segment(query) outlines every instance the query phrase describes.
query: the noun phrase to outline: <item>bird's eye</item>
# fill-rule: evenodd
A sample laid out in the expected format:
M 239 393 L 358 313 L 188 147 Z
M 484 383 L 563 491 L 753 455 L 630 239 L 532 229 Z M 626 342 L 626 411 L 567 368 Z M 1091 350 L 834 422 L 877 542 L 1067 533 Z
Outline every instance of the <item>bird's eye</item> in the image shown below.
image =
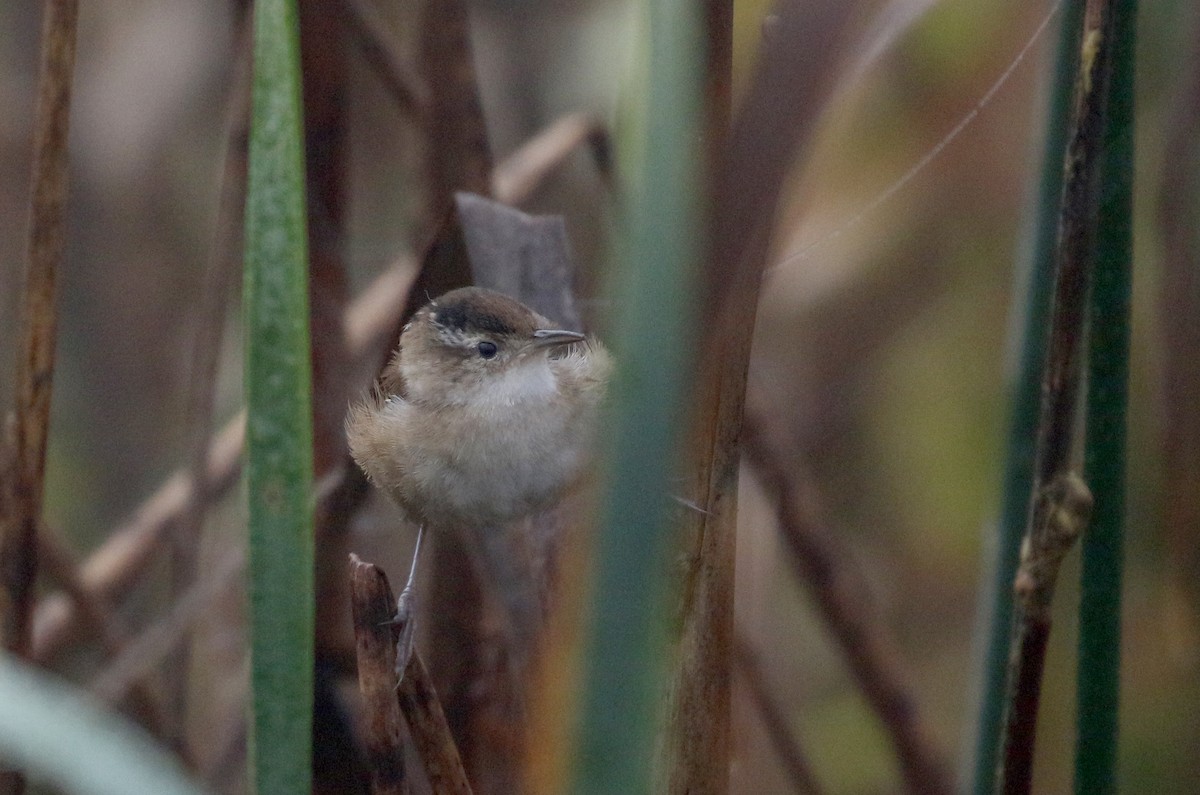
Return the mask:
M 496 355 L 498 350 L 495 343 L 488 341 L 483 341 L 478 343 L 477 349 L 480 356 L 485 359 L 493 359 Z

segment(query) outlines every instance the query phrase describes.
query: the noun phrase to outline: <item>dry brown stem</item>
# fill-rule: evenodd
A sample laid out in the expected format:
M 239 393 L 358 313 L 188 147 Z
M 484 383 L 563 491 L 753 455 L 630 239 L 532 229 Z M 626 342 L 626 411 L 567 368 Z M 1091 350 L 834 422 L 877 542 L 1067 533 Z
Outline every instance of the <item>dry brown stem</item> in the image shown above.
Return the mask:
M 37 565 L 36 533 L 40 521 L 55 352 L 57 276 L 65 246 L 65 212 L 68 189 L 68 130 L 76 44 L 77 0 L 52 0 L 44 4 L 41 55 L 33 150 L 26 269 L 22 305 L 21 337 L 15 376 L 15 423 L 5 426 L 6 440 L 1 444 L 0 481 L 0 647 L 25 658 L 30 654 L 33 596 Z
M 1070 472 L 1070 460 L 1074 446 L 1086 324 L 1087 301 L 1094 267 L 1095 230 L 1100 200 L 1100 167 L 1111 66 L 1112 15 L 1109 0 L 1089 0 L 1086 11 L 1070 141 L 1066 152 L 1056 258 L 1055 289 L 1047 357 L 1043 375 L 1034 482 L 1020 568 L 1015 585 L 1020 602 L 1010 649 L 1010 665 L 1002 761 L 996 789 L 1010 794 L 1028 793 L 1032 786 L 1032 770 L 1043 666 L 1050 628 L 1050 602 L 1059 563 L 1085 524 L 1092 500 L 1084 484 Z
M 711 219 L 702 322 L 706 355 L 698 376 L 697 400 L 692 412 L 690 498 L 703 509 L 690 516 L 684 531 L 687 564 L 682 587 L 682 632 L 667 729 L 665 766 L 668 792 L 722 792 L 728 788 L 730 674 L 733 655 L 733 585 L 740 437 L 747 370 L 771 219 L 791 158 L 805 145 L 824 99 L 834 53 L 847 15 L 844 4 L 826 4 L 817 10 L 796 2 L 781 2 L 773 15 L 775 36 L 764 41 L 759 65 L 737 121 L 729 131 L 730 7 L 716 0 L 704 6 L 710 52 L 705 74 L 707 148 L 713 162 Z M 779 117 L 802 105 L 804 115 Z
M 23 294 L 21 334 L 15 380 L 15 422 L 4 421 L 0 439 L 0 648 L 24 658 L 30 655 L 34 591 L 37 569 L 37 532 L 41 514 L 57 323 L 57 275 L 65 246 L 65 208 L 67 199 L 68 131 L 76 42 L 78 0 L 47 0 L 44 7 L 31 184 L 26 276 Z M 23 793 L 25 780 L 17 773 L 0 769 L 0 793 Z

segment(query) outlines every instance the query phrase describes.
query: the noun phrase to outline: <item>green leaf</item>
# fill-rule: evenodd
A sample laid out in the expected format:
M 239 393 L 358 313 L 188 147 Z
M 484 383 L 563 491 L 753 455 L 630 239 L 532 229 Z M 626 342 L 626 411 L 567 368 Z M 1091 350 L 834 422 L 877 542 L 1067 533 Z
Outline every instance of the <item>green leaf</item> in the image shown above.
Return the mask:
M 258 795 L 307 792 L 310 788 L 313 661 L 313 538 L 311 385 L 308 313 L 303 141 L 297 14 L 294 0 L 264 0 L 255 4 L 253 102 L 246 215 L 245 310 L 246 314 L 247 472 L 249 511 L 249 586 L 251 610 L 252 704 L 249 762 Z
M 0 655 L 0 760 L 37 780 L 43 780 L 66 792 L 102 795 L 126 795 L 130 793 L 157 793 L 161 795 L 193 795 L 204 791 L 188 779 L 177 762 L 137 726 L 93 703 L 75 688 L 8 655 Z
M 668 559 L 670 482 L 684 414 L 682 408 L 692 366 L 699 246 L 699 140 L 702 62 L 701 5 L 687 0 L 652 0 L 643 7 L 644 48 L 628 111 L 628 135 L 622 137 L 622 173 L 628 178 L 614 266 L 614 317 L 610 337 L 618 365 L 608 436 L 606 491 L 590 637 L 585 660 L 587 668 L 580 740 L 571 793 L 645 793 L 651 790 L 651 763 L 658 713 L 665 684 L 665 600 L 670 569 Z
M 1113 45 L 1112 70 L 1101 167 L 1102 193 L 1097 229 L 1095 274 L 1090 306 L 1090 344 L 1088 370 L 1085 478 L 1096 498 L 1091 523 L 1083 539 L 1077 687 L 1076 792 L 1098 795 L 1117 792 L 1116 777 L 1120 667 L 1120 635 L 1123 531 L 1125 500 L 1126 423 L 1130 348 L 1130 319 L 1132 280 L 1132 194 L 1134 163 L 1134 102 L 1135 0 L 1115 0 L 1113 7 Z

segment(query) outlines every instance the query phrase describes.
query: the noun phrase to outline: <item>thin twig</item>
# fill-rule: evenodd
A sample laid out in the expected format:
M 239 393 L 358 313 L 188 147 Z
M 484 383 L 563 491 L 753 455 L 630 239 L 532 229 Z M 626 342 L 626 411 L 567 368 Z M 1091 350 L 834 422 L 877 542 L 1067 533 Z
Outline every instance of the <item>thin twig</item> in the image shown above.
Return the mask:
M 1098 159 L 1102 142 L 1110 62 L 1109 28 L 1110 16 L 1108 0 L 1088 0 L 1082 46 L 1080 79 L 1076 94 L 1073 133 L 1067 149 L 1057 257 L 1058 261 L 1048 357 L 1043 382 L 1043 401 L 1038 431 L 1037 488 L 1042 488 L 1069 468 L 1081 369 L 1087 295 L 1090 285 L 1099 184 Z
M 753 704 L 781 761 L 797 793 L 820 795 L 824 792 L 817 779 L 811 763 L 804 751 L 783 710 L 773 695 L 762 668 L 759 656 L 747 638 L 742 633 L 735 633 L 735 670 L 745 682 Z
M 398 51 L 391 34 L 378 12 L 367 0 L 342 0 L 345 25 L 368 65 L 382 82 L 402 112 L 414 120 L 422 121 L 426 115 L 428 101 L 425 88 L 416 74 L 406 64 Z
M 787 436 L 771 424 L 770 416 L 757 405 L 754 390 L 750 390 L 743 433 L 743 454 L 755 469 L 764 487 L 775 501 L 779 525 L 801 579 L 812 594 L 822 617 L 837 641 L 864 696 L 883 723 L 898 759 L 907 790 L 913 793 L 952 793 L 948 767 L 937 751 L 902 672 L 898 655 L 888 640 L 888 632 L 864 602 L 865 591 L 842 560 L 833 533 L 823 524 L 812 484 L 790 472 L 774 442 Z

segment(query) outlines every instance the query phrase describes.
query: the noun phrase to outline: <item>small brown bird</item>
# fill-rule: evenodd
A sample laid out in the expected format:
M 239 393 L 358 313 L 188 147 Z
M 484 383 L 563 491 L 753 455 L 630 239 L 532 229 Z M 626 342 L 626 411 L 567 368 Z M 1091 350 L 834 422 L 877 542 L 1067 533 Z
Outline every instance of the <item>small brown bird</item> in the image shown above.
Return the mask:
M 601 405 L 612 366 L 610 355 L 597 340 L 576 332 L 563 330 L 517 301 L 490 290 L 468 286 L 445 294 L 420 309 L 402 331 L 398 350 L 369 400 L 351 408 L 346 425 L 351 454 L 370 480 L 387 493 L 420 528 L 413 570 L 425 526 L 471 530 L 499 527 L 554 504 L 581 476 L 589 459 Z M 399 600 L 397 619 L 411 628 L 412 572 Z M 411 649 L 411 633 L 402 642 L 401 654 Z

